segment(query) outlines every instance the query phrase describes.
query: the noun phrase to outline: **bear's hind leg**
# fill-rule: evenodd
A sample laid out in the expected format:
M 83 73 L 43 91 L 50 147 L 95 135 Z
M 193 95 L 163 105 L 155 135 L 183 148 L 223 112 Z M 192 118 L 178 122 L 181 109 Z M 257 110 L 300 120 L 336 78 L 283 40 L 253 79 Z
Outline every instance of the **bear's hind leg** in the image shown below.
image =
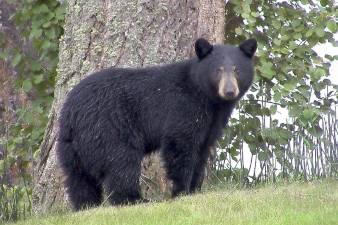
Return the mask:
M 103 192 L 102 187 L 95 179 L 88 175 L 84 173 L 71 173 L 66 176 L 65 185 L 67 189 L 69 199 L 73 207 L 77 211 L 83 209 L 100 205 L 102 201 L 102 194 Z
M 117 205 L 132 204 L 137 203 L 143 201 L 141 195 L 141 191 L 139 183 L 139 179 L 141 172 L 141 165 L 142 155 L 140 155 L 140 151 L 134 151 L 130 149 L 126 149 L 122 154 L 118 155 L 123 158 L 115 158 L 112 162 L 109 171 L 112 171 L 106 174 L 105 181 L 105 185 L 107 189 L 108 195 L 109 200 L 112 205 Z

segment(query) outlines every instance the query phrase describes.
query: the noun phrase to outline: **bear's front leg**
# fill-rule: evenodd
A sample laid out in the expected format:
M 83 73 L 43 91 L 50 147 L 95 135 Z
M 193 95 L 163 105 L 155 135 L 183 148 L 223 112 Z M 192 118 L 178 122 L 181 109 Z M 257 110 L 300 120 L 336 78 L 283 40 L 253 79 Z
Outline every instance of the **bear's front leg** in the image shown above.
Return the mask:
M 166 142 L 162 149 L 162 156 L 164 160 L 165 165 L 168 179 L 172 180 L 173 184 L 172 197 L 175 197 L 181 194 L 186 194 L 190 193 L 190 188 L 195 166 L 197 157 L 197 152 L 190 141 L 189 143 L 183 141 L 181 142 L 178 140 L 171 140 Z
M 190 187 L 190 193 L 194 193 L 196 191 L 200 191 L 202 186 L 205 174 L 205 170 L 207 162 L 207 160 L 209 156 L 209 151 L 206 147 L 206 149 L 203 149 L 199 152 L 198 157 L 197 163 L 195 165 L 193 174 Z

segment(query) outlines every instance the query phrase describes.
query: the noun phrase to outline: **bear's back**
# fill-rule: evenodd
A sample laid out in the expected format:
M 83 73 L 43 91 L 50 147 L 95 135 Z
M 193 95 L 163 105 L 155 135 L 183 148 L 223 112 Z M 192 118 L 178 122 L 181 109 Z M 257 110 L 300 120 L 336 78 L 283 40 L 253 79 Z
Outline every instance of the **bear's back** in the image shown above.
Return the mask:
M 112 120 L 121 124 L 127 124 L 141 130 L 140 132 L 153 136 L 157 136 L 160 132 L 154 132 L 160 130 L 169 116 L 173 117 L 178 116 L 198 113 L 197 111 L 202 109 L 202 107 L 195 107 L 203 101 L 200 96 L 196 95 L 197 89 L 193 87 L 188 79 L 190 61 L 184 61 L 184 62 L 160 66 L 139 69 L 121 68 L 111 68 L 100 71 L 85 78 L 77 85 L 72 90 L 69 94 L 61 112 L 61 124 L 71 123 L 70 126 L 78 132 L 91 126 L 93 122 L 101 119 L 105 121 Z

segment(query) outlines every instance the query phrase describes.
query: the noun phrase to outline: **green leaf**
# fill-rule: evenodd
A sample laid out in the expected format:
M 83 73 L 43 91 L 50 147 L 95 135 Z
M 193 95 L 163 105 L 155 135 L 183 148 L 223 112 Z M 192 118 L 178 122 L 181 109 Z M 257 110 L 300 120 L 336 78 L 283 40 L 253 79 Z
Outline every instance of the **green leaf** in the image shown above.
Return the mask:
M 239 152 L 236 148 L 232 147 L 228 150 L 228 151 L 232 157 L 235 157 L 239 155 Z
M 37 84 L 41 83 L 43 80 L 43 74 L 38 74 L 40 75 L 35 75 L 34 78 L 34 83 Z
M 313 32 L 314 32 L 313 29 L 309 29 L 305 34 L 305 37 L 308 38 L 311 36 L 312 36 Z
M 315 31 L 317 36 L 320 37 L 324 37 L 325 35 L 324 29 L 320 27 L 318 27 L 318 29 L 317 27 Z
M 288 92 L 293 91 L 297 83 L 298 82 L 290 81 L 284 84 L 283 85 L 284 89 L 288 91 Z
M 226 159 L 226 154 L 223 152 L 221 152 L 220 155 L 219 160 L 223 160 L 222 161 Z
M 272 105 L 270 108 L 271 115 L 275 114 L 277 111 L 277 105 Z
M 56 38 L 55 28 L 54 30 L 54 28 L 50 28 L 52 29 L 47 29 L 49 30 L 45 31 L 46 36 L 50 39 L 52 39 Z
M 274 39 L 273 42 L 275 45 L 280 46 L 281 44 L 281 40 L 279 39 Z
M 251 15 L 254 17 L 259 17 L 259 13 L 257 12 L 251 12 Z
M 272 26 L 277 29 L 279 29 L 281 26 L 281 22 L 277 20 L 272 20 Z
M 293 38 L 296 39 L 301 39 L 302 37 L 303 36 L 299 33 L 297 33 L 293 35 Z
M 278 143 L 279 144 L 287 144 L 292 135 L 291 131 L 278 127 L 273 127 L 271 128 L 267 128 L 262 131 L 262 135 L 264 136 L 266 141 L 270 144 L 274 144 Z
M 295 27 L 299 26 L 301 23 L 301 21 L 299 20 L 295 20 L 294 22 L 293 20 L 292 26 Z
M 301 107 L 300 109 L 300 106 L 293 104 L 295 105 L 289 105 L 288 109 L 289 113 L 290 118 L 291 117 L 295 117 L 295 118 L 299 117 L 302 113 L 303 111 Z
M 42 49 L 46 50 L 50 48 L 51 46 L 51 42 L 49 40 L 45 40 L 44 42 L 43 40 L 43 43 L 41 47 Z
M 317 81 L 322 77 L 326 75 L 326 71 L 322 68 L 315 68 L 313 72 L 309 75 L 311 75 L 311 78 L 313 81 Z
M 47 28 L 51 26 L 51 22 L 47 21 L 49 22 L 44 23 L 42 26 L 43 28 Z
M 32 88 L 32 84 L 31 80 L 27 79 L 23 81 L 22 88 L 23 88 L 25 92 L 29 92 Z
M 37 38 L 41 37 L 42 33 L 42 29 L 33 28 L 30 33 L 29 37 L 30 39 Z
M 303 113 L 304 120 L 305 119 L 309 121 L 312 121 L 313 119 L 316 115 L 316 111 L 313 109 L 305 109 Z
M 333 33 L 337 32 L 337 23 L 331 20 L 330 19 L 327 23 L 327 25 L 326 25 L 329 30 Z
M 270 80 L 275 76 L 275 71 L 273 69 L 273 64 L 271 62 L 267 62 L 263 61 L 262 64 L 261 68 L 260 66 L 261 76 L 262 76 Z
M 235 28 L 235 33 L 239 35 L 242 35 L 243 33 L 242 29 L 240 27 L 236 27 L 238 28 Z
M 312 126 L 309 130 L 310 134 L 316 137 L 319 137 L 323 135 L 324 134 L 324 130 L 319 126 L 317 125 Z
M 7 56 L 8 56 L 6 52 L 0 52 L 0 59 L 5 60 L 6 60 Z
M 33 11 L 36 15 L 37 14 L 45 13 L 49 12 L 49 9 L 47 5 L 45 4 L 38 4 L 34 6 Z
M 328 5 L 329 4 L 329 0 L 320 0 L 320 4 L 324 7 Z
M 262 151 L 258 153 L 258 159 L 261 161 L 266 161 L 269 157 L 268 153 L 264 151 Z
M 56 11 L 55 12 L 55 17 L 59 20 L 63 20 L 64 18 L 65 11 L 64 7 L 58 7 Z
M 32 29 L 37 29 L 41 28 L 41 25 L 46 21 L 42 19 L 38 19 L 40 20 L 33 20 L 31 26 Z
M 31 112 L 26 112 L 24 116 L 25 122 L 27 122 L 29 124 L 33 123 L 34 119 L 34 117 Z
M 282 96 L 280 92 L 275 91 L 273 98 L 275 102 L 280 102 Z
M 32 71 L 40 71 L 42 68 L 41 64 L 35 61 L 34 61 L 31 63 L 31 67 Z
M 5 164 L 4 160 L 0 159 L 0 174 L 1 174 L 5 173 L 3 172 L 7 170 L 7 168 L 5 168 Z
M 17 53 L 14 57 L 12 61 L 12 66 L 15 67 L 19 64 L 22 58 L 21 54 L 19 53 Z

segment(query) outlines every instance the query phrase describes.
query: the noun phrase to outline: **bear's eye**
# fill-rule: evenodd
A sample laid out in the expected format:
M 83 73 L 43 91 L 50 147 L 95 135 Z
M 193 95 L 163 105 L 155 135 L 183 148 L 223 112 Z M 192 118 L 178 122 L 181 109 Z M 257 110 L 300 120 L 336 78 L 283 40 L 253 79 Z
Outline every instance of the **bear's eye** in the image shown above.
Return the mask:
M 240 78 L 239 77 L 239 72 L 237 67 L 236 66 L 232 66 L 232 70 L 235 75 L 236 79 Z
M 217 73 L 221 73 L 224 72 L 224 67 L 221 67 L 217 68 Z

